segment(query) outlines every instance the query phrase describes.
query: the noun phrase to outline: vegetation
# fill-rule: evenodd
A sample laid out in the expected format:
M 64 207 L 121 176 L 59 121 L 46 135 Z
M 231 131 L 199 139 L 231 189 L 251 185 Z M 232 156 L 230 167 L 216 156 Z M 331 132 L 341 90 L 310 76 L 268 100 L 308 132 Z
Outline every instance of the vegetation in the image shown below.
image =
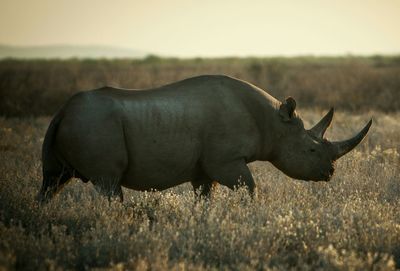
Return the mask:
M 296 99 L 301 107 L 315 107 L 326 108 L 333 106 L 339 109 L 363 111 L 373 109 L 388 112 L 400 109 L 400 57 L 358 57 L 316 58 L 310 57 L 288 58 L 266 58 L 262 59 L 252 58 L 243 59 L 237 58 L 215 59 L 163 59 L 156 56 L 150 56 L 143 60 L 122 59 L 118 60 L 38 60 L 34 61 L 12 60 L 0 60 L 0 115 L 13 116 L 53 115 L 63 102 L 75 92 L 109 85 L 127 88 L 150 88 L 200 74 L 226 74 L 246 80 L 268 91 L 281 100 L 290 95 Z
M 168 269 L 179 270 L 288 270 L 293 269 L 316 270 L 393 270 L 400 267 L 400 202 L 399 161 L 400 136 L 399 113 L 388 115 L 377 112 L 360 115 L 338 112 L 332 129 L 328 130 L 328 138 L 341 139 L 357 131 L 364 123 L 368 115 L 374 117 L 374 125 L 366 139 L 356 150 L 339 160 L 334 178 L 328 183 L 310 183 L 290 179 L 266 162 L 257 162 L 250 165 L 257 185 L 257 197 L 252 201 L 243 189 L 233 192 L 218 186 L 211 201 L 195 201 L 193 191 L 189 185 L 183 185 L 166 191 L 145 193 L 125 190 L 125 203 L 111 202 L 97 194 L 91 185 L 74 179 L 49 205 L 39 207 L 34 200 L 41 184 L 40 147 L 50 118 L 0 118 L 0 180 L 0 269 L 11 269 L 43 270 L 103 268 L 113 270 L 164 270 Z M 323 112 L 311 110 L 304 110 L 299 112 L 305 118 L 307 127 L 316 122 Z
M 151 56 L 144 60 L 47 60 L 28 61 L 6 60 L 0 62 L 0 270 L 62 270 L 66 269 L 135 270 L 393 270 L 400 267 L 400 111 L 400 57 L 337 58 L 197 59 L 186 60 L 166 59 Z M 218 185 L 211 200 L 196 200 L 190 185 L 186 184 L 161 192 L 138 192 L 124 189 L 125 202 L 110 202 L 98 194 L 90 183 L 86 184 L 74 178 L 49 205 L 38 206 L 35 197 L 41 185 L 40 148 L 51 116 L 73 92 L 98 87 L 107 84 L 130 88 L 147 88 L 203 73 L 222 73 L 245 79 L 265 89 L 280 99 L 290 95 L 298 100 L 298 107 L 307 127 L 317 122 L 331 105 L 338 109 L 332 126 L 327 133 L 328 138 L 335 140 L 347 138 L 356 132 L 373 116 L 374 122 L 365 140 L 353 151 L 338 161 L 335 175 L 329 183 L 317 183 L 292 180 L 266 162 L 255 162 L 250 165 L 257 186 L 256 196 L 252 201 L 242 187 L 234 192 Z

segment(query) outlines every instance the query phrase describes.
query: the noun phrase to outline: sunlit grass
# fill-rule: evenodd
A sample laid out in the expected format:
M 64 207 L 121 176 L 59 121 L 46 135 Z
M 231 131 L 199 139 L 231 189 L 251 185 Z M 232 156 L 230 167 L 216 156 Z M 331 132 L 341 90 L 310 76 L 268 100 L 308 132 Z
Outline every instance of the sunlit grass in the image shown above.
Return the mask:
M 210 201 L 196 201 L 191 186 L 186 184 L 163 192 L 140 192 L 124 189 L 125 199 L 123 203 L 111 202 L 97 194 L 92 185 L 74 179 L 56 198 L 47 205 L 39 208 L 34 198 L 41 184 L 40 148 L 49 118 L 16 119 L 0 119 L 0 269 L 87 269 L 91 268 L 151 270 L 208 270 L 212 269 L 257 270 L 269 269 L 278 270 L 298 269 L 311 270 L 393 270 L 400 265 L 400 183 L 399 174 L 400 126 L 398 113 L 387 115 L 375 112 L 359 115 L 337 112 L 332 128 L 328 129 L 328 138 L 344 139 L 362 127 L 370 116 L 374 116 L 374 123 L 365 141 L 355 150 L 338 161 L 336 173 L 330 183 L 309 183 L 290 179 L 266 162 L 255 162 L 250 165 L 257 186 L 255 199 L 250 199 L 245 190 L 231 191 L 221 186 L 217 187 Z M 323 112 L 311 110 L 299 111 L 308 127 L 322 116 Z

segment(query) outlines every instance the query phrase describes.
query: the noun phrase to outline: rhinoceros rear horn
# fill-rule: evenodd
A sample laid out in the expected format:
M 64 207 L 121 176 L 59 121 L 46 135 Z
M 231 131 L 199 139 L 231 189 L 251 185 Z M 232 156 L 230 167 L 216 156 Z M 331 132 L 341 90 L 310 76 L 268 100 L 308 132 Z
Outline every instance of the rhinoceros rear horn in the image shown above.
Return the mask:
M 322 139 L 327 129 L 330 125 L 333 118 L 334 113 L 334 109 L 332 107 L 327 114 L 312 128 L 309 131 L 315 136 Z
M 361 142 L 368 132 L 370 127 L 372 123 L 372 118 L 361 131 L 356 135 L 352 138 L 344 141 L 334 142 L 332 142 L 335 148 L 335 159 L 337 159 L 350 151 L 354 148 Z
M 293 117 L 296 106 L 296 102 L 292 97 L 288 97 L 285 102 L 281 104 L 279 109 L 279 113 L 283 120 L 284 121 L 290 121 L 292 118 Z

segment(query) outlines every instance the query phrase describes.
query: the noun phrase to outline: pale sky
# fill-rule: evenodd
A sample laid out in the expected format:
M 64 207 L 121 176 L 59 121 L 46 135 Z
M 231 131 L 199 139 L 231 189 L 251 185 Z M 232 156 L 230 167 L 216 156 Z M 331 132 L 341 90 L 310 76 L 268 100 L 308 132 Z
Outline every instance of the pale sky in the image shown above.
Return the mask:
M 400 0 L 347 0 L 295 0 L 291 1 L 245 0 L 94 0 L 0 0 L 0 44 L 19 45 L 105 45 L 130 48 L 163 55 L 188 57 L 197 56 L 244 56 L 301 55 L 386 54 L 400 54 Z

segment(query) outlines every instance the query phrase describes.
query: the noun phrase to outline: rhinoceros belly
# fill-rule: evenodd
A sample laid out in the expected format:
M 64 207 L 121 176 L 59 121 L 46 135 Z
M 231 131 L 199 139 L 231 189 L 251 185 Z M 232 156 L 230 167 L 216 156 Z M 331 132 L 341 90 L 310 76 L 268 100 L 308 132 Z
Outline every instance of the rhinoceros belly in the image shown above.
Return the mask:
M 198 170 L 199 152 L 199 141 L 182 136 L 177 136 L 174 138 L 165 138 L 157 136 L 158 137 L 141 138 L 128 143 L 128 166 L 122 180 L 121 184 L 126 187 L 138 190 L 161 190 L 169 188 L 191 180 L 194 178 Z

